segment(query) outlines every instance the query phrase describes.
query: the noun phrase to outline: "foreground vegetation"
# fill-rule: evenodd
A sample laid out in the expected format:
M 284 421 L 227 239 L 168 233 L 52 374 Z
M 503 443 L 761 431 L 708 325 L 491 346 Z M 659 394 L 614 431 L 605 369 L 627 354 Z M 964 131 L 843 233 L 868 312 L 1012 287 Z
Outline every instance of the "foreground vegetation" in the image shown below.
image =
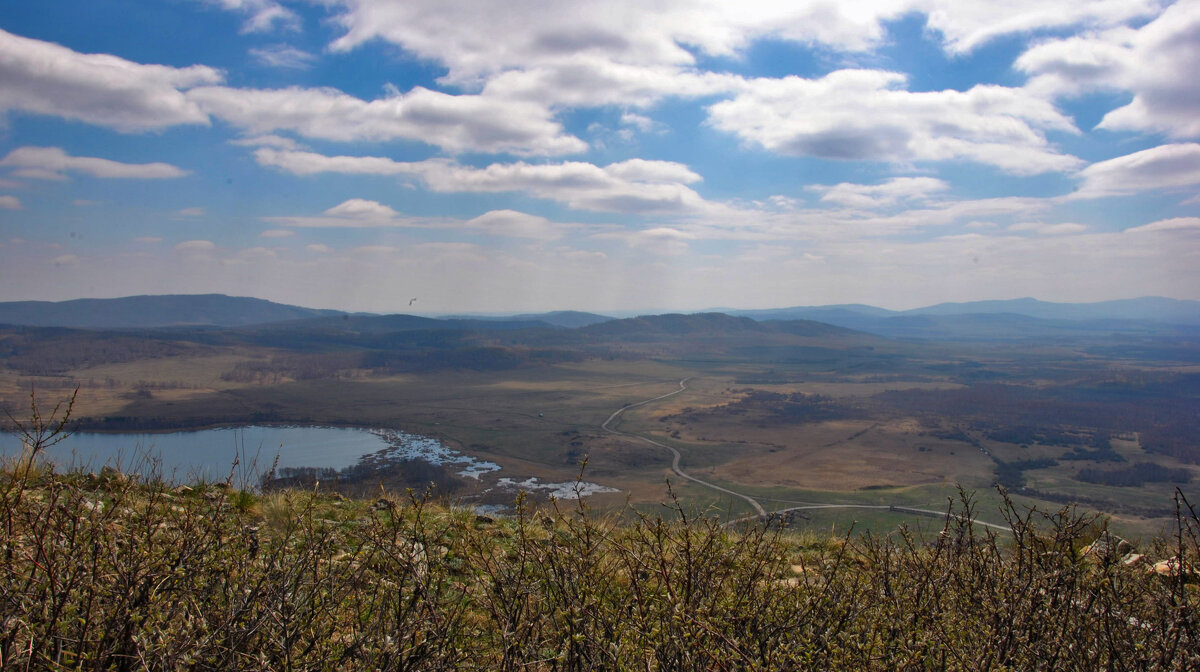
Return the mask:
M 979 533 L 968 495 L 951 510 L 941 533 L 926 541 L 902 529 L 890 535 L 822 537 L 760 524 L 731 530 L 674 502 L 659 516 L 638 516 L 631 522 L 592 513 L 582 504 L 537 510 L 518 502 L 516 516 L 496 519 L 413 496 L 352 499 L 314 489 L 261 493 L 239 490 L 227 482 L 181 485 L 115 472 L 58 474 L 38 454 L 63 426 L 35 419 L 27 434 L 28 451 L 0 471 L 0 666 L 4 669 L 418 669 L 551 670 L 611 669 L 1018 670 L 1185 670 L 1200 667 L 1200 594 L 1194 581 L 1200 535 L 1196 514 L 1180 495 L 1175 536 L 1143 543 L 1145 558 L 1166 559 L 1156 570 L 1132 557 L 1097 521 L 1064 510 L 1049 514 L 1005 508 L 1011 534 Z

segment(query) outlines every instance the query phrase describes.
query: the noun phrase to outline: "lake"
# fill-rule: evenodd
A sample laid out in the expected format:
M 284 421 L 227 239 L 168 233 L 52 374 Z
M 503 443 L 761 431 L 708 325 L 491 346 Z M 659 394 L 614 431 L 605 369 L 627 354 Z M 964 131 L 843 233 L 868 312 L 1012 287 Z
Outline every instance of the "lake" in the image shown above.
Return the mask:
M 197 479 L 224 480 L 233 470 L 235 483 L 256 484 L 258 475 L 270 468 L 278 454 L 278 467 L 329 467 L 338 469 L 354 465 L 364 456 L 385 451 L 389 456 L 404 459 L 421 459 L 435 464 L 459 466 L 461 475 L 476 478 L 483 473 L 499 470 L 499 465 L 475 459 L 452 450 L 434 439 L 391 430 L 295 426 L 245 426 L 240 427 L 148 434 L 111 434 L 79 433 L 52 447 L 46 454 L 61 470 L 76 467 L 98 470 L 107 463 L 128 472 L 149 473 L 151 460 L 157 463 L 159 473 L 171 480 L 184 481 Z M 20 441 L 11 434 L 0 435 L 0 455 L 14 455 L 20 452 Z

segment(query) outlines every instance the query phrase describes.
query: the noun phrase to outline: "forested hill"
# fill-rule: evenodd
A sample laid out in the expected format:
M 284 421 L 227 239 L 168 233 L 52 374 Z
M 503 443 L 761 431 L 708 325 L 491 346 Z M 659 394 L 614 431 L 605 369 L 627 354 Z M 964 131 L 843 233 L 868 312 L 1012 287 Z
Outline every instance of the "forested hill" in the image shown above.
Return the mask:
M 26 301 L 0 303 L 0 324 L 98 329 L 121 328 L 145 328 L 175 326 L 208 326 L 229 327 L 340 315 L 341 311 L 312 309 L 247 297 L 234 297 L 218 294 L 198 295 L 146 295 L 107 299 L 80 299 L 60 302 Z

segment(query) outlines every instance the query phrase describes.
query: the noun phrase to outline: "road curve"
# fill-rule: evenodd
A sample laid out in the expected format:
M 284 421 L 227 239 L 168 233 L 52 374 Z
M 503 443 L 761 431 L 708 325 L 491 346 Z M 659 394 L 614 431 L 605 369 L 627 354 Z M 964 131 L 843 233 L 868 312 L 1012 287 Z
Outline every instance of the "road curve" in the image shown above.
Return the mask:
M 626 410 L 638 407 L 679 394 L 688 389 L 686 383 L 691 378 L 685 378 L 679 381 L 679 389 L 666 394 L 623 406 L 615 411 L 600 425 L 601 429 L 609 433 L 627 438 L 644 442 L 669 451 L 673 456 L 671 467 L 672 471 L 682 478 L 706 487 L 732 496 L 743 500 L 752 506 L 760 517 L 768 514 L 759 502 L 748 496 L 708 482 L 690 475 L 680 468 L 681 453 L 674 447 L 637 434 L 628 433 L 613 429 L 609 425 L 613 422 Z
M 808 505 L 791 507 L 774 511 L 771 516 L 779 516 L 790 512 L 807 510 L 844 508 L 886 510 L 901 513 L 908 513 L 945 519 L 947 512 L 940 511 L 895 505 L 837 504 L 814 504 Z M 986 522 L 972 518 L 971 523 L 1002 531 L 1010 531 L 1010 527 Z M 757 516 L 749 516 L 729 521 L 724 524 L 730 526 L 759 520 Z

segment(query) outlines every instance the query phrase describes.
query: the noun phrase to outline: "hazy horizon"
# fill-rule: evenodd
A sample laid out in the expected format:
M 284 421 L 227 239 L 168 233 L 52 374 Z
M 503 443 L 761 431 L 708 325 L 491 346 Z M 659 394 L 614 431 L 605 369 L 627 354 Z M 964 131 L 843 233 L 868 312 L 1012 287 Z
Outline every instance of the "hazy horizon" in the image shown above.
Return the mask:
M 1200 103 L 1196 95 L 1194 54 L 1200 49 L 1200 0 L 996 3 L 922 0 L 870 3 L 536 2 L 495 3 L 370 0 L 183 0 L 171 3 L 45 1 L 0 4 L 0 301 L 216 293 L 351 311 L 435 315 L 496 312 L 705 310 L 717 305 L 753 309 L 857 303 L 899 310 L 950 302 L 1035 297 L 1050 302 L 1088 302 L 1148 296 L 1200 299 Z
M 560 307 L 534 311 L 520 310 L 503 310 L 434 312 L 417 310 L 416 306 L 392 311 L 355 311 L 332 305 L 313 305 L 302 303 L 287 303 L 250 295 L 226 295 L 218 293 L 178 294 L 173 296 L 200 296 L 213 295 L 263 300 L 307 309 L 383 315 L 400 314 L 434 318 L 473 317 L 504 317 L 525 314 L 533 315 L 546 313 L 565 312 L 589 313 L 621 318 L 642 315 L 656 315 L 674 313 L 693 313 L 728 312 L 834 308 L 857 305 L 869 308 L 879 308 L 894 312 L 902 312 L 935 307 L 947 303 L 973 303 L 1024 301 L 1063 305 L 1084 306 L 1121 301 L 1166 299 L 1172 301 L 1197 301 L 1193 299 L 1178 299 L 1173 297 L 1151 296 L 1132 297 L 1086 302 L 1050 302 L 1034 297 L 1014 297 L 1007 299 L 990 299 L 966 302 L 944 302 L 896 308 L 866 304 L 835 304 L 783 305 L 762 307 L 708 306 L 694 309 L 666 307 L 622 308 L 607 310 L 596 310 L 574 307 Z M 164 295 L 128 295 L 113 297 L 84 296 L 52 302 L 64 302 L 80 300 L 110 300 L 132 298 L 139 296 L 168 296 Z M 35 299 L 14 301 L 40 301 Z

